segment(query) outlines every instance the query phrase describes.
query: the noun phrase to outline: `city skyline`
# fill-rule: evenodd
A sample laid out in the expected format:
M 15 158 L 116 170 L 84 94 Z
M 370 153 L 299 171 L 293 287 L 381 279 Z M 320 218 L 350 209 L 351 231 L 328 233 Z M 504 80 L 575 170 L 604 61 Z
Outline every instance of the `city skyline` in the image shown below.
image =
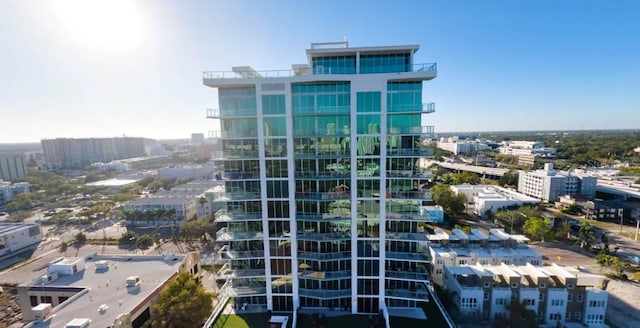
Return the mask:
M 2 110 L 3 134 L 0 143 L 36 142 L 43 138 L 136 136 L 160 139 L 187 138 L 192 133 L 213 130 L 205 117 L 205 108 L 216 108 L 217 94 L 201 85 L 202 71 L 228 70 L 233 66 L 252 65 L 256 70 L 289 69 L 291 63 L 307 62 L 299 49 L 308 48 L 310 43 L 349 40 L 350 46 L 406 44 L 421 44 L 416 63 L 438 62 L 439 77 L 423 95 L 425 101 L 436 103 L 436 112 L 429 117 L 437 132 L 464 131 L 630 129 L 640 127 L 640 117 L 636 114 L 639 95 L 635 93 L 640 67 L 635 63 L 640 43 L 633 35 L 640 27 L 634 16 L 640 9 L 640 4 L 630 1 L 607 3 L 593 1 L 481 2 L 407 2 L 402 5 L 384 4 L 326 2 L 320 7 L 290 1 L 274 4 L 244 1 L 229 3 L 190 2 L 74 1 L 10 1 L 0 3 L 0 60 L 3 64 L 4 78 L 0 79 L 0 106 Z M 366 4 L 366 15 L 356 14 Z

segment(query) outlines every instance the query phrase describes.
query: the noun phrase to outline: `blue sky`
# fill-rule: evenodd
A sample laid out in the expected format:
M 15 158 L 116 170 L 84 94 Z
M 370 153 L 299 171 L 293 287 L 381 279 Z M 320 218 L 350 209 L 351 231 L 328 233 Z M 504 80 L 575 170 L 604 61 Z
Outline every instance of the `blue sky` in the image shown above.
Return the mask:
M 341 41 L 346 34 L 351 46 L 421 44 L 415 62 L 438 62 L 439 77 L 425 84 L 424 100 L 436 102 L 437 112 L 428 116 L 438 132 L 465 131 L 640 128 L 640 1 L 589 1 L 581 0 L 549 1 L 264 1 L 126 1 L 67 1 L 7 0 L 0 3 L 0 143 L 38 141 L 43 138 L 74 137 L 142 136 L 153 138 L 188 138 L 191 133 L 212 130 L 212 121 L 205 119 L 205 109 L 218 107 L 215 91 L 201 85 L 202 70 L 228 70 L 233 66 L 250 65 L 256 69 L 288 69 L 292 63 L 305 63 L 305 50 L 311 42 Z

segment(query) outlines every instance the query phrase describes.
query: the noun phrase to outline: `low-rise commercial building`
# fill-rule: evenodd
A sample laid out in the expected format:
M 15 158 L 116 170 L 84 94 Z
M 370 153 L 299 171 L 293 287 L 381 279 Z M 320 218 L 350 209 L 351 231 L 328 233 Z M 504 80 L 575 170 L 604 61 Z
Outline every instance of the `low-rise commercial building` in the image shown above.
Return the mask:
M 517 141 L 504 141 L 499 149 L 501 154 L 516 156 L 525 155 L 532 155 L 542 157 L 554 157 L 557 151 L 555 148 L 545 147 L 544 143 L 539 141 Z
M 490 149 L 486 142 L 479 140 L 473 139 L 463 139 L 457 136 L 451 137 L 446 137 L 441 138 L 437 143 L 437 148 L 445 150 L 451 152 L 457 155 L 473 152 L 481 151 Z
M 506 188 L 492 185 L 453 185 L 449 188 L 456 194 L 465 194 L 467 201 L 467 206 L 473 207 L 473 212 L 478 215 L 484 215 L 489 212 L 494 212 L 501 209 L 513 206 L 531 205 L 538 204 L 539 200 Z
M 535 312 L 539 322 L 545 327 L 608 327 L 604 322 L 607 307 L 608 295 L 603 288 L 607 281 L 602 277 L 553 264 L 549 266 L 519 265 L 487 265 L 477 264 L 451 267 L 445 267 L 444 272 L 443 287 L 454 295 L 453 301 L 457 314 L 464 317 L 495 322 L 509 317 L 508 307 L 512 301 L 526 304 L 526 309 Z
M 548 202 L 555 202 L 561 195 L 582 195 L 593 198 L 596 194 L 597 178 L 588 174 L 561 171 L 555 170 L 552 163 L 546 163 L 543 170 L 527 171 L 519 171 L 518 192 Z
M 34 280 L 23 283 L 17 287 L 18 299 L 25 321 L 32 321 L 29 327 L 64 327 L 71 322 L 90 322 L 89 327 L 101 327 L 124 328 L 142 327 L 150 318 L 150 308 L 157 300 L 162 289 L 168 284 L 181 272 L 188 272 L 196 276 L 200 271 L 199 257 L 197 253 L 188 253 L 180 256 L 167 253 L 160 256 L 116 256 L 94 255 L 89 258 L 62 258 L 48 266 L 47 272 Z
M 477 229 L 473 229 L 469 235 L 458 229 L 453 229 L 451 235 L 440 229 L 436 229 L 434 234 L 429 236 L 430 244 L 429 248 L 432 260 L 432 282 L 442 286 L 445 267 L 480 264 L 485 265 L 499 265 L 500 263 L 522 265 L 529 263 L 536 265 L 542 265 L 542 255 L 528 246 L 529 239 L 522 235 L 513 235 L 506 233 L 501 229 L 491 229 L 488 235 Z
M 40 228 L 39 224 L 13 223 L 0 223 L 0 260 L 6 259 L 30 248 L 35 248 L 42 239 Z
M 10 202 L 14 199 L 16 195 L 30 191 L 30 184 L 27 182 L 19 182 L 13 184 L 7 181 L 0 180 L 0 206 Z

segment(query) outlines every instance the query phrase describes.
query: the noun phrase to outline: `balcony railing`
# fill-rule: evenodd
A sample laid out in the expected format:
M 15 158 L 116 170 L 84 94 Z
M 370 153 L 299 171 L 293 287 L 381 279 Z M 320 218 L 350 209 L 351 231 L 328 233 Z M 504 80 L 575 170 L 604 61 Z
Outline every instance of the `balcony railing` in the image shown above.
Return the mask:
M 254 221 L 262 219 L 262 212 L 229 212 L 224 209 L 215 212 L 215 218 L 214 222 L 218 222 L 241 221 Z
M 206 109 L 206 117 L 209 118 L 215 119 L 237 117 L 255 117 L 257 112 L 256 108 L 247 108 L 243 109 L 235 109 L 231 110 L 229 109 L 225 110 L 215 109 Z
M 346 137 L 350 136 L 350 132 L 345 130 L 341 128 L 331 129 L 322 128 L 314 129 L 299 129 L 301 128 L 293 130 L 293 137 L 307 137 L 311 136 L 332 137 Z M 334 141 L 333 144 L 337 144 Z
M 430 261 L 430 257 L 429 253 L 421 252 L 412 253 L 406 252 L 400 252 L 388 251 L 384 254 L 386 255 L 386 259 L 391 260 L 401 260 L 418 261 L 422 261 L 426 262 Z
M 428 241 L 428 236 L 424 233 L 418 233 L 396 232 L 386 232 L 386 238 L 389 240 L 396 240 L 417 241 Z
M 387 108 L 387 114 L 406 113 L 415 113 L 426 114 L 435 112 L 435 103 L 424 103 L 421 105 L 392 105 Z
M 260 177 L 259 172 L 255 171 L 256 172 L 249 172 L 245 171 L 243 172 L 223 172 L 222 174 L 222 178 L 229 180 L 240 180 L 255 179 L 259 179 Z
M 391 156 L 396 157 L 396 156 L 403 157 L 407 156 L 407 157 L 411 156 L 412 157 L 417 156 L 424 157 L 433 156 L 435 152 L 431 149 L 413 148 L 391 148 L 387 150 L 387 156 Z
M 293 109 L 293 116 L 302 115 L 328 115 L 343 114 L 348 115 L 350 112 L 350 106 L 328 106 L 316 107 L 318 106 L 310 107 L 301 107 L 295 106 Z
M 351 296 L 351 289 L 343 290 L 337 290 L 315 289 L 309 289 L 299 288 L 299 295 L 303 297 L 319 298 L 324 299 L 343 298 Z
M 237 287 L 233 286 L 231 282 L 234 280 L 228 280 L 223 286 L 220 290 L 222 295 L 228 297 L 252 296 L 255 295 L 262 295 L 266 294 L 266 287 L 243 287 L 245 286 Z
M 304 199 L 313 200 L 331 200 L 350 199 L 350 192 L 296 192 L 295 196 L 297 200 L 306 200 Z
M 415 171 L 411 170 L 388 170 L 387 169 L 386 174 L 388 178 L 396 177 L 403 178 L 430 178 L 432 177 L 432 173 L 431 171 L 423 170 L 419 170 Z
M 234 138 L 257 138 L 257 129 L 251 129 L 243 131 L 221 130 L 212 130 L 208 131 L 208 136 L 210 139 L 221 138 L 229 139 Z
M 216 232 L 216 240 L 219 241 L 243 240 L 258 240 L 263 238 L 263 232 L 230 232 L 226 226 Z
M 412 127 L 393 127 L 388 129 L 387 132 L 388 135 L 414 135 L 433 134 L 434 132 L 434 126 L 414 126 Z
M 397 192 L 391 192 L 391 193 L 387 195 L 387 199 L 431 199 L 431 193 L 428 191 L 401 191 Z
M 343 172 L 331 171 L 321 171 L 317 172 L 295 172 L 295 178 L 318 179 L 328 179 L 347 178 L 351 177 L 348 171 Z
M 387 220 L 396 221 L 407 221 L 428 222 L 432 222 L 435 220 L 429 215 L 422 215 L 418 213 L 396 213 L 388 212 L 386 216 Z
M 414 291 L 407 289 L 386 289 L 385 294 L 387 297 L 400 298 L 423 301 L 428 301 L 428 294 L 427 290 L 423 288 L 420 288 Z
M 297 235 L 298 240 L 319 241 L 326 241 L 349 240 L 351 237 L 350 233 L 342 232 L 320 233 L 315 233 L 301 233 Z
M 326 260 L 330 260 L 351 259 L 351 252 L 338 252 L 326 253 L 306 252 L 298 252 L 298 259 L 317 260 L 321 261 Z
M 203 79 L 206 83 L 206 80 L 231 79 L 246 79 L 269 78 L 286 78 L 296 76 L 315 75 L 332 74 L 332 70 L 328 67 L 317 67 L 313 69 L 306 67 L 305 68 L 274 70 L 257 70 L 250 69 L 231 71 L 209 71 L 203 72 Z M 426 72 L 437 73 L 437 67 L 436 63 L 423 63 L 406 66 L 403 65 L 399 72 L 398 69 L 389 69 L 396 73 L 417 72 Z M 384 71 L 384 69 L 380 67 L 375 67 L 378 69 Z M 354 74 L 355 72 L 349 74 Z
M 224 245 L 218 252 L 218 258 L 225 260 L 236 260 L 247 259 L 264 258 L 264 251 L 261 250 L 245 251 L 230 250 L 228 245 Z
M 406 280 L 410 280 L 429 281 L 429 277 L 428 273 L 415 272 L 397 271 L 385 271 L 385 276 L 388 278 L 392 278 Z
M 255 277 L 260 277 L 265 275 L 265 269 L 233 269 L 230 263 L 225 263 L 222 267 L 217 273 L 217 277 L 224 279 L 240 278 Z
M 299 278 L 304 279 L 330 280 L 338 279 L 351 278 L 351 271 L 347 270 L 339 271 L 312 271 L 306 270 L 299 273 Z
M 256 192 L 214 192 L 211 193 L 213 201 L 220 202 L 230 201 L 237 200 L 253 200 L 251 199 L 259 200 L 261 197 L 260 193 Z
M 296 216 L 296 220 L 301 221 L 321 221 L 325 222 L 330 221 L 338 221 L 351 220 L 351 217 L 349 216 L 334 214 L 320 214 L 314 215 L 304 214 L 302 215 L 298 215 Z

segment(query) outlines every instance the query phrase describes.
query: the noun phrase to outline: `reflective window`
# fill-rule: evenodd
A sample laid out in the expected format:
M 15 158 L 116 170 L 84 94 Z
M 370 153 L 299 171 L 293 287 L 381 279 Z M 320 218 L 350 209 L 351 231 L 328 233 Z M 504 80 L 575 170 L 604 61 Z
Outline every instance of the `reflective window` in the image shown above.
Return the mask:
M 357 112 L 381 112 L 381 92 L 357 92 Z
M 270 115 L 285 114 L 285 95 L 262 95 L 262 107 L 264 115 Z

